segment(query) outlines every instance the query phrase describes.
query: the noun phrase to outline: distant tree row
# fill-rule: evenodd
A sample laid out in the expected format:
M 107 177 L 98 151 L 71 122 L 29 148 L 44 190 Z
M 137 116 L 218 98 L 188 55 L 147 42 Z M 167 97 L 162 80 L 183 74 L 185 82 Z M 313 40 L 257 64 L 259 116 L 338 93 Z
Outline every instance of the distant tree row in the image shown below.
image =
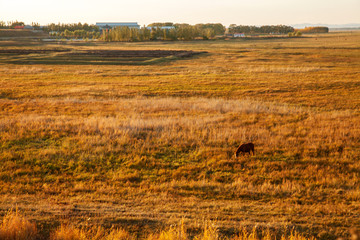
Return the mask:
M 156 23 L 152 23 L 147 26 L 150 27 L 155 27 L 153 28 L 160 27 L 166 27 L 164 26 L 171 27 L 175 25 L 171 22 L 167 22 L 163 23 L 158 22 Z
M 297 32 L 289 32 L 288 35 L 290 37 L 301 37 L 302 35 L 303 34 L 299 31 L 295 31 Z
M 62 32 L 58 32 L 54 31 L 49 33 L 50 36 L 60 38 L 68 38 L 85 39 L 96 39 L 100 38 L 101 34 L 100 32 L 90 31 L 83 30 L 79 30 L 71 31 L 67 29 L 64 29 L 66 30 Z
M 105 30 L 103 31 L 100 39 L 106 41 L 145 41 L 150 40 L 151 35 L 151 31 L 149 29 L 145 28 L 137 29 L 138 28 L 120 27 L 116 27 L 114 28 L 109 30 Z
M 299 31 L 303 33 L 327 33 L 329 32 L 329 28 L 327 27 L 307 27 L 303 29 L 297 29 L 297 31 Z
M 82 30 L 92 32 L 99 32 L 99 27 L 95 25 L 90 25 L 86 23 L 82 24 L 83 23 L 64 24 L 59 24 L 61 23 L 55 24 L 56 23 L 52 23 L 48 25 L 43 27 L 43 30 L 46 32 L 63 32 L 66 30 L 71 31 Z
M 231 24 L 228 29 L 228 32 L 232 34 L 236 33 L 255 34 L 286 34 L 290 32 L 294 32 L 294 28 L 290 26 L 282 25 L 266 25 L 258 27 L 257 26 L 239 25 Z
M 107 41 L 138 41 L 161 40 L 168 40 L 172 41 L 179 40 L 210 39 L 214 38 L 217 35 L 224 35 L 226 28 L 221 24 L 199 24 L 195 25 L 185 24 L 161 23 L 154 23 L 139 29 L 134 28 L 122 27 L 117 27 L 103 32 L 101 38 L 102 40 Z M 172 28 L 163 28 L 165 27 L 174 27 Z
M 326 27 L 310 27 L 303 29 L 299 29 L 295 30 L 293 27 L 284 25 L 273 25 L 255 26 L 231 24 L 228 29 L 220 23 L 212 23 L 191 25 L 183 23 L 162 22 L 156 22 L 140 28 L 117 27 L 112 29 L 100 31 L 98 26 L 85 23 L 75 23 L 69 24 L 57 23 L 59 24 L 52 23 L 41 28 L 39 23 L 32 23 L 32 29 L 41 29 L 50 34 L 50 36 L 61 38 L 77 38 L 100 39 L 106 41 L 138 41 L 161 40 L 168 40 L 172 41 L 179 40 L 212 39 L 219 35 L 224 35 L 226 31 L 230 34 L 240 33 L 247 34 L 287 34 L 291 37 L 296 36 L 301 36 L 301 33 L 325 33 L 330 30 Z M 0 21 L 0 29 L 13 29 L 25 26 L 24 22 L 16 21 L 8 22 Z
M 226 27 L 219 23 L 213 24 L 210 23 L 206 24 L 196 24 L 195 27 L 199 29 L 204 31 L 208 30 L 213 31 L 215 35 L 223 35 L 225 33 L 226 29 Z
M 0 21 L 0 29 L 13 29 L 17 27 L 23 27 L 25 26 L 24 22 L 16 21 L 12 21 L 5 23 L 4 21 Z
M 215 35 L 221 35 L 225 33 L 226 29 L 227 28 L 220 23 L 208 23 L 206 24 L 197 24 L 191 27 L 193 27 L 197 29 L 197 31 L 213 31 Z M 153 28 L 160 27 L 158 28 L 165 27 L 173 27 L 176 29 L 178 29 L 182 27 L 188 27 L 192 25 L 187 24 L 183 24 L 177 23 L 175 24 L 171 22 L 160 23 L 158 22 L 156 23 L 152 23 L 147 26 Z
M 25 25 L 25 23 L 20 21 L 10 21 L 6 23 L 4 21 L 0 21 L 0 29 L 14 29 L 18 27 L 24 27 Z M 32 22 L 31 27 L 36 30 L 37 30 L 41 29 L 40 24 L 35 22 Z

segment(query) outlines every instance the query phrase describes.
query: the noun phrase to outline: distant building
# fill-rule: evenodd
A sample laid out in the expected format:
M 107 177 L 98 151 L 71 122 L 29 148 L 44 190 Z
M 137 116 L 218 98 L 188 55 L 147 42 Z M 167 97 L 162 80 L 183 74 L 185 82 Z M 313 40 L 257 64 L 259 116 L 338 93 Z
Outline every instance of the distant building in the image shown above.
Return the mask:
M 100 30 L 111 29 L 117 27 L 124 27 L 135 28 L 139 29 L 140 27 L 140 25 L 136 22 L 98 22 L 97 21 L 96 26 L 98 26 Z
M 243 33 L 234 33 L 234 37 L 236 38 L 245 37 L 245 34 Z
M 25 24 L 24 29 L 33 30 L 34 30 L 34 27 L 30 25 L 26 25 Z

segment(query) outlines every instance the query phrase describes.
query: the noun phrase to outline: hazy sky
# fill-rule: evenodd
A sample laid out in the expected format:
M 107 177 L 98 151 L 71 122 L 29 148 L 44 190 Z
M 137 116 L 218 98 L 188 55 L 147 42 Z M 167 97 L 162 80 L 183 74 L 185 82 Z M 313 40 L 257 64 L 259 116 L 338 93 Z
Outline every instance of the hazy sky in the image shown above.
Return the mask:
M 221 23 L 227 26 L 231 23 L 253 25 L 311 23 L 341 24 L 348 23 L 360 23 L 360 0 L 116 0 L 12 0 L 0 0 L 0 21 L 6 21 L 18 20 L 26 23 L 37 22 L 43 25 L 54 22 L 70 23 L 81 22 L 94 23 L 103 21 L 126 22 L 136 21 L 141 25 L 146 25 L 153 22 L 162 22 L 167 21 L 177 23 Z

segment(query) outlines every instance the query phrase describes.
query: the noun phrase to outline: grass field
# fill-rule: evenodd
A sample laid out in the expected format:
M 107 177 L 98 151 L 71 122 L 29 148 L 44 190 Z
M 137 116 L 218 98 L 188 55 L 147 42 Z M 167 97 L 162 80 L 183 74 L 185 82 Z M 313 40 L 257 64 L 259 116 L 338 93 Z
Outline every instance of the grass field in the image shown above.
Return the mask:
M 59 53 L 32 53 L 24 55 L 0 53 L 0 215 L 5 216 L 9 209 L 17 208 L 31 222 L 36 222 L 40 238 L 47 239 L 57 228 L 59 233 L 66 232 L 61 224 L 70 224 L 78 228 L 95 229 L 100 226 L 105 229 L 118 228 L 137 239 L 181 239 L 160 237 L 162 229 L 170 237 L 173 225 L 182 222 L 190 239 L 208 229 L 214 237 L 196 239 L 240 238 L 241 229 L 266 229 L 279 238 L 293 229 L 302 236 L 324 239 L 348 238 L 350 229 L 360 226 L 360 32 L 311 35 L 300 38 L 288 38 L 176 42 L 118 43 L 86 42 L 53 42 L 5 40 L 0 41 L 0 50 L 65 50 L 73 52 L 104 50 L 188 50 L 206 53 L 186 58 L 171 57 L 146 59 L 146 64 L 134 64 L 131 58 L 106 64 L 98 63 L 88 55 L 76 54 L 76 61 L 68 55 L 66 59 Z M 238 145 L 250 141 L 254 142 L 256 155 L 235 159 L 233 155 Z M 214 228 L 204 227 L 209 220 Z M 51 59 L 64 60 L 55 63 Z M 88 63 L 79 65 L 82 60 Z

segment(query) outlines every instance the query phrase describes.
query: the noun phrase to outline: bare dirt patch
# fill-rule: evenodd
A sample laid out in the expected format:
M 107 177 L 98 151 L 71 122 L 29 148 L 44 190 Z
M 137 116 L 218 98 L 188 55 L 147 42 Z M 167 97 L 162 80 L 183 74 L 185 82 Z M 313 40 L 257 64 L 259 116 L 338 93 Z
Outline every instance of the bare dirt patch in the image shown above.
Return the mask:
M 0 63 L 25 64 L 63 64 L 102 65 L 106 64 L 111 65 L 137 65 L 156 64 L 161 62 L 165 62 L 182 58 L 187 58 L 207 52 L 197 51 L 173 50 L 76 50 L 68 49 L 54 48 L 52 49 L 4 49 L 0 50 Z
M 2 49 L 4 50 L 0 50 L 0 54 L 16 54 L 20 55 L 35 54 L 53 53 L 54 52 L 68 52 L 71 50 L 65 49 L 39 49 L 41 50 L 33 49 Z
M 32 54 L 57 53 L 62 52 L 68 52 L 67 56 L 68 55 L 73 56 L 90 56 L 113 57 L 156 57 L 154 58 L 161 57 L 175 56 L 178 57 L 188 57 L 207 52 L 202 52 L 179 50 L 87 50 L 72 52 L 68 49 L 38 49 L 40 50 L 32 49 L 3 49 L 5 50 L 0 50 L 0 54 L 17 54 L 21 55 Z
M 35 30 L 17 29 L 0 29 L 0 38 L 39 38 L 46 37 L 49 35 L 43 31 Z
M 205 53 L 205 52 L 188 51 L 182 50 L 89 50 L 87 51 L 72 52 L 68 54 L 71 55 L 76 55 L 91 56 L 112 57 L 150 57 L 154 58 L 163 57 L 173 56 L 180 57 L 190 57 L 198 54 Z

